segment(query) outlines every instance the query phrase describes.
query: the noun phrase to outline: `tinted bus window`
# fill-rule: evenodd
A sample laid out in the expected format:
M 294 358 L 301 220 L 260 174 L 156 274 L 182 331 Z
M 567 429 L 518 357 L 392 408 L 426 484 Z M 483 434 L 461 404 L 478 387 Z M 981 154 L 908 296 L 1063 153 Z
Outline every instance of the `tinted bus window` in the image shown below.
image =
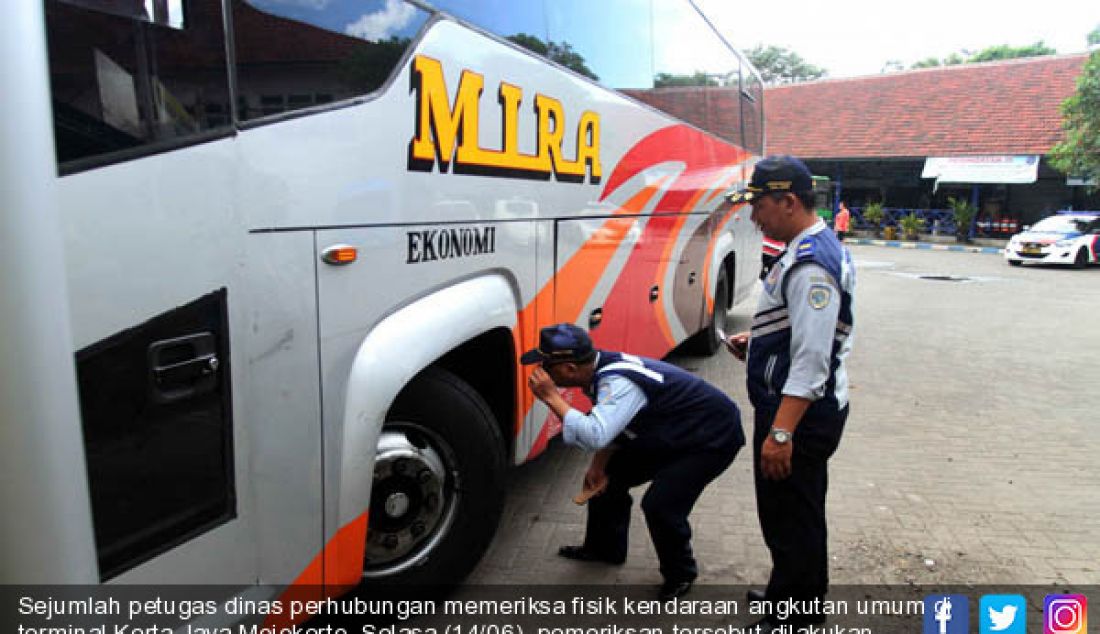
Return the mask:
M 229 95 L 220 2 L 205 0 L 153 4 L 172 9 L 163 15 L 149 15 L 142 4 L 135 5 L 130 15 L 116 10 L 120 3 L 111 3 L 115 11 L 107 12 L 88 0 L 74 3 L 49 0 L 45 2 L 57 156 L 61 163 L 139 148 L 163 141 L 183 139 L 228 124 Z
M 738 57 L 718 36 L 695 9 L 688 2 L 676 3 L 654 2 L 654 105 L 702 129 L 735 143 L 741 143 L 739 94 L 740 62 Z
M 745 144 L 745 148 L 757 154 L 762 154 L 764 146 L 763 129 L 763 86 L 759 79 L 751 73 L 745 73 L 743 78 L 742 91 L 742 108 Z
M 416 34 L 429 17 L 427 13 L 401 0 L 330 0 L 326 2 L 288 2 L 277 0 L 233 0 L 233 11 L 238 88 L 238 116 L 244 120 L 282 113 L 369 94 L 375 91 L 387 80 Z
M 518 35 L 526 35 L 545 44 L 548 38 L 544 4 L 542 0 L 526 0 L 522 2 L 511 0 L 432 0 L 431 4 L 446 13 L 471 23 L 502 37 L 510 39 Z M 545 54 L 536 47 L 527 47 L 538 53 Z
M 560 0 L 547 4 L 546 10 L 550 40 L 560 47 L 560 56 L 555 61 L 586 75 L 613 89 L 646 89 L 652 87 L 652 36 L 650 2 L 634 0 L 603 0 L 597 3 L 584 0 Z

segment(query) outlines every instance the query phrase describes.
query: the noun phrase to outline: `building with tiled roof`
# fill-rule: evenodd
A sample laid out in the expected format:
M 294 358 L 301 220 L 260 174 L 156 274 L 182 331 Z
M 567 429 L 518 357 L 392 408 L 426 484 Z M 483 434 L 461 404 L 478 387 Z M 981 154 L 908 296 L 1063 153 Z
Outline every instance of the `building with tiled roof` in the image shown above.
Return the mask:
M 792 154 L 805 158 L 814 172 L 834 179 L 840 196 L 857 206 L 866 202 L 884 201 L 887 206 L 906 208 L 944 207 L 947 195 L 975 198 L 987 214 L 1010 216 L 1027 222 L 1055 209 L 1096 205 L 1100 202 L 1079 187 L 1068 187 L 1066 177 L 1049 167 L 1043 157 L 1062 138 L 1060 104 L 1075 91 L 1077 77 L 1087 58 L 1086 53 L 999 61 L 771 87 L 765 90 L 766 144 L 767 154 Z M 928 157 L 1028 157 L 1039 164 L 1034 184 L 943 182 L 920 177 Z

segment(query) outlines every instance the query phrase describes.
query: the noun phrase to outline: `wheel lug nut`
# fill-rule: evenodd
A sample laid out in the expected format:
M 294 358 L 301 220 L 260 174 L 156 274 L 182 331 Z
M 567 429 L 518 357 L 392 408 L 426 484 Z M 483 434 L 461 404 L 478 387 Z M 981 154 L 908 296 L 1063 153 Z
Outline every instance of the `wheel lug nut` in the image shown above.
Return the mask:
M 410 530 L 413 536 L 419 536 L 424 533 L 425 527 L 423 522 L 416 521 L 410 526 Z
M 385 548 L 392 550 L 398 547 L 398 538 L 396 535 L 390 534 L 383 539 L 382 544 Z
M 407 462 L 404 460 L 399 460 L 394 463 L 393 467 L 393 471 L 398 474 L 401 475 L 405 473 L 407 469 Z
M 431 481 L 434 477 L 432 472 L 428 469 L 422 469 L 417 475 L 418 479 L 421 484 L 425 484 Z

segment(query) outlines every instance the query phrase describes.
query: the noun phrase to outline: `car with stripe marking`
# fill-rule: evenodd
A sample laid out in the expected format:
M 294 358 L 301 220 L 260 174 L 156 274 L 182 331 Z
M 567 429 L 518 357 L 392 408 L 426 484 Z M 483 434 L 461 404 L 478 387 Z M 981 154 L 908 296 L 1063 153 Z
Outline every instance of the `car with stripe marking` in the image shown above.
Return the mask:
M 1026 262 L 1031 263 L 1070 265 L 1076 268 L 1083 268 L 1098 261 L 1100 249 L 1100 211 L 1070 211 L 1066 210 L 1047 217 L 1011 238 L 1004 250 L 1004 257 L 1010 265 L 1018 266 Z

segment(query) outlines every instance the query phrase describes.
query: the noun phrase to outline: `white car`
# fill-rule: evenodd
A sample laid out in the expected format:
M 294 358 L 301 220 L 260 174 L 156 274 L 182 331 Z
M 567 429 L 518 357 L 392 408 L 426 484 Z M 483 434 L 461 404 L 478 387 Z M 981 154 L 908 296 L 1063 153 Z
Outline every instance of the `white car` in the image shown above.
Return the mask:
M 1043 219 L 1011 238 L 1004 250 L 1004 258 L 1012 265 L 1016 266 L 1026 262 L 1072 265 L 1076 268 L 1083 268 L 1091 263 L 1096 263 L 1100 254 L 1100 211 L 1077 212 L 1063 211 Z

